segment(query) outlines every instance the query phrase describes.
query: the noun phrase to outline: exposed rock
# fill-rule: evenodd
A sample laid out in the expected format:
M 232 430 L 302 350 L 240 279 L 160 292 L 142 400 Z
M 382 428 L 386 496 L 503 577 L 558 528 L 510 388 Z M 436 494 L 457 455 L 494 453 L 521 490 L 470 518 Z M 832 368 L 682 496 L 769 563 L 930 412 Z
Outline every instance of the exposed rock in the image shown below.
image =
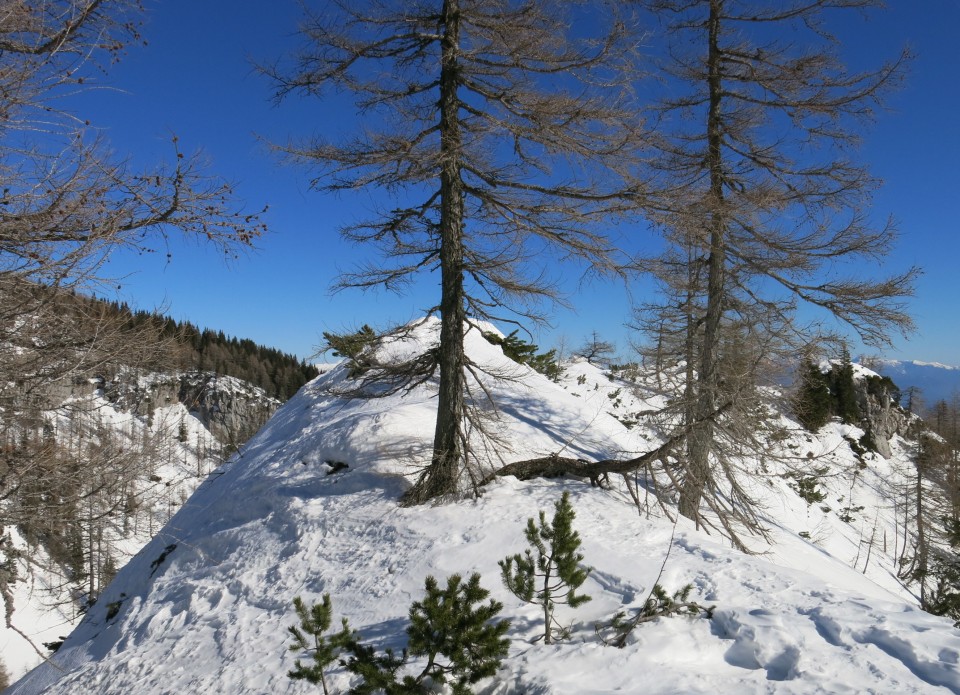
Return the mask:
M 209 372 L 194 372 L 171 374 L 153 374 L 143 377 L 133 373 L 118 374 L 111 382 L 98 381 L 105 397 L 119 408 L 141 416 L 150 417 L 154 409 L 177 402 L 181 403 L 220 440 L 232 444 L 242 443 L 258 430 L 272 415 L 280 405 L 280 401 L 269 396 L 260 388 L 238 379 Z
M 893 397 L 894 390 L 876 376 L 866 376 L 856 380 L 856 393 L 861 416 L 861 423 L 871 440 L 876 451 L 887 460 L 892 457 L 892 451 L 890 441 L 896 435 L 906 436 L 911 423 L 914 418 L 903 410 Z
M 193 372 L 181 376 L 179 380 L 178 400 L 219 438 L 237 442 L 245 441 L 265 424 L 281 404 L 277 399 L 270 397 L 261 389 L 231 377 L 218 376 L 214 374 Z

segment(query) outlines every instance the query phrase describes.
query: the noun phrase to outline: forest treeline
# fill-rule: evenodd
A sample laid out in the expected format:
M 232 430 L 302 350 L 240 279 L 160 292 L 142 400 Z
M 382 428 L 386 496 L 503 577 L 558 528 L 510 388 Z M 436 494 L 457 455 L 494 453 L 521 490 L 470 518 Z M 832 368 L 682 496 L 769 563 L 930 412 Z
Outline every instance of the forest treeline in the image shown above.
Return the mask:
M 261 388 L 270 396 L 285 401 L 295 394 L 299 388 L 319 374 L 317 367 L 281 350 L 257 344 L 253 340 L 226 335 L 223 331 L 199 327 L 189 321 L 179 321 L 152 311 L 132 310 L 125 303 L 90 298 L 91 302 L 103 302 L 125 325 L 131 333 L 144 329 L 155 331 L 159 337 L 173 342 L 172 367 L 184 371 L 203 371 L 239 378 Z

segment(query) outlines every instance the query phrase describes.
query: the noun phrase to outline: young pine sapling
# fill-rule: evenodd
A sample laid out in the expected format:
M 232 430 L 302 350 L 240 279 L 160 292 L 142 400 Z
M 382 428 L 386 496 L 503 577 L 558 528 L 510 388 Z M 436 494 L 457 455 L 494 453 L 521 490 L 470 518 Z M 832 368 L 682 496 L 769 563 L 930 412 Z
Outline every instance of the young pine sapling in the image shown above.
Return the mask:
M 295 641 L 289 647 L 291 651 L 312 653 L 313 665 L 304 665 L 298 658 L 294 668 L 287 673 L 290 678 L 321 685 L 325 695 L 330 695 L 325 679 L 324 670 L 337 658 L 341 651 L 349 649 L 356 641 L 355 633 L 350 630 L 346 618 L 342 618 L 342 628 L 340 632 L 329 636 L 324 635 L 330 628 L 332 613 L 332 602 L 329 594 L 324 594 L 321 603 L 314 604 L 308 608 L 299 595 L 293 601 L 300 622 L 300 626 L 292 625 L 288 629 Z
M 569 499 L 569 493 L 564 492 L 560 501 L 555 503 L 555 514 L 549 525 L 542 509 L 539 514 L 539 524 L 529 517 L 525 535 L 530 546 L 523 555 L 517 554 L 500 561 L 502 578 L 506 588 L 524 602 L 542 605 L 544 618 L 544 639 L 546 644 L 551 644 L 555 634 L 562 638 L 569 636 L 569 629 L 562 627 L 555 617 L 555 606 L 561 603 L 575 608 L 592 599 L 589 595 L 576 593 L 589 574 L 590 569 L 582 566 L 583 555 L 577 551 L 581 543 L 578 533 L 572 527 L 575 513 Z
M 470 686 L 483 678 L 494 675 L 507 652 L 509 641 L 504 636 L 509 627 L 509 620 L 493 621 L 503 605 L 494 600 L 484 603 L 490 593 L 479 585 L 480 575 L 475 573 L 465 583 L 457 573 L 448 578 L 446 588 L 442 590 L 432 576 L 427 576 L 425 598 L 413 603 L 409 611 L 408 646 L 399 656 L 389 649 L 379 655 L 375 648 L 360 643 L 358 634 L 349 629 L 346 619 L 340 632 L 327 638 L 324 634 L 329 628 L 332 609 L 329 595 L 324 595 L 322 603 L 307 608 L 299 597 L 294 602 L 302 624 L 288 628 L 295 641 L 290 650 L 311 652 L 315 661 L 312 666 L 305 666 L 298 660 L 288 676 L 321 684 L 325 695 L 329 695 L 324 671 L 338 656 L 344 669 L 358 678 L 348 692 L 352 695 L 371 695 L 378 692 L 387 695 L 416 695 L 435 691 L 436 686 L 450 684 L 453 695 L 471 695 Z M 407 665 L 409 655 L 426 658 L 427 664 L 417 676 L 401 674 L 401 669 Z

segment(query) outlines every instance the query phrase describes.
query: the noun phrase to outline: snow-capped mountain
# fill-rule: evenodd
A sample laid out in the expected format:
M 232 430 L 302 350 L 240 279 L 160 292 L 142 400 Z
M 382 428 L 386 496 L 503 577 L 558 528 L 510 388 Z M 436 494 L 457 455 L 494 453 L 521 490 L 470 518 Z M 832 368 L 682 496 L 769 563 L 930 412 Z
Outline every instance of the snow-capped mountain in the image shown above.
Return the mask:
M 867 361 L 871 369 L 884 376 L 889 376 L 904 392 L 911 386 L 920 389 L 919 396 L 927 407 L 933 406 L 937 401 L 944 400 L 949 402 L 954 396 L 960 394 L 960 367 L 917 361 L 905 361 L 881 359 L 872 359 Z
M 405 647 L 408 606 L 423 595 L 424 578 L 477 572 L 511 623 L 509 653 L 496 674 L 475 686 L 481 693 L 960 693 L 960 634 L 949 621 L 920 611 L 910 590 L 898 578 L 898 559 L 903 556 L 902 493 L 914 472 L 912 443 L 894 434 L 889 459 L 853 446 L 865 432 L 834 421 L 813 436 L 780 416 L 779 458 L 742 461 L 751 472 L 752 494 L 761 500 L 770 542 L 753 539 L 756 555 L 744 555 L 677 516 L 670 500 L 660 503 L 641 487 L 635 498 L 619 478 L 604 488 L 579 479 L 495 479 L 475 500 L 402 508 L 397 500 L 429 459 L 435 407 L 435 384 L 368 401 L 344 396 L 351 369 L 342 364 L 301 389 L 243 449 L 200 487 L 146 547 L 124 567 L 55 656 L 14 685 L 8 693 L 308 693 L 319 688 L 287 677 L 294 661 L 287 627 L 297 622 L 292 601 L 296 595 L 311 603 L 330 593 L 337 623 L 342 615 L 376 649 Z M 658 434 L 644 414 L 667 397 L 580 361 L 571 363 L 558 384 L 508 359 L 475 329 L 467 334 L 467 352 L 486 374 L 510 374 L 511 380 L 482 377 L 496 407 L 488 421 L 497 441 L 474 442 L 488 466 L 555 453 L 589 460 L 632 456 L 658 445 Z M 524 549 L 523 527 L 540 510 L 549 511 L 564 491 L 571 494 L 586 563 L 594 569 L 581 589 L 594 599 L 577 610 L 558 608 L 561 621 L 571 629 L 570 639 L 549 646 L 542 642 L 542 610 L 519 601 L 501 585 L 498 560 Z M 636 629 L 624 650 L 604 645 L 595 631 L 616 613 L 642 607 L 655 582 L 670 591 L 691 583 L 691 599 L 713 607 L 713 618 L 664 617 Z M 436 323 L 426 322 L 401 349 L 418 350 L 435 339 Z M 331 666 L 327 684 L 340 693 L 355 684 L 343 667 Z

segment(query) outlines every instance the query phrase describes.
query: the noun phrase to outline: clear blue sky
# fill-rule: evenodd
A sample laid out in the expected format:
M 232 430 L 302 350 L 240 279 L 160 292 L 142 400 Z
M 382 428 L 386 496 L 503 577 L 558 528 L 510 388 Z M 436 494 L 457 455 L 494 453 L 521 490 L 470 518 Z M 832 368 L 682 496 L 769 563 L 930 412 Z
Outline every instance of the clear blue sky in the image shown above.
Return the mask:
M 120 297 L 141 309 L 162 306 L 173 316 L 305 356 L 311 353 L 325 330 L 413 318 L 435 301 L 433 279 L 427 278 L 408 297 L 353 291 L 331 295 L 328 288 L 335 275 L 365 252 L 339 240 L 337 228 L 356 214 L 364 199 L 341 199 L 307 190 L 308 173 L 282 164 L 263 142 L 348 128 L 354 115 L 337 103 L 292 99 L 274 107 L 270 82 L 254 73 L 252 61 L 272 61 L 293 47 L 300 6 L 293 0 L 165 0 L 149 2 L 144 47 L 134 47 L 101 81 L 112 86 L 83 96 L 82 114 L 103 131 L 118 153 L 142 164 L 168 157 L 170 133 L 176 133 L 184 150 L 203 149 L 214 172 L 234 181 L 251 211 L 269 203 L 269 235 L 259 241 L 257 250 L 229 265 L 203 246 L 173 244 L 170 264 L 162 256 L 118 257 L 112 265 L 113 273 L 124 276 Z M 843 45 L 853 58 L 869 63 L 895 54 L 906 43 L 918 54 L 903 89 L 895 94 L 866 138 L 862 154 L 886 185 L 875 199 L 878 219 L 892 213 L 903 235 L 889 266 L 895 271 L 915 264 L 925 269 L 911 305 L 919 330 L 886 356 L 960 364 L 960 186 L 960 52 L 956 48 L 960 27 L 960 0 L 891 0 L 889 9 L 862 23 L 854 21 Z M 545 347 L 562 336 L 575 347 L 593 329 L 615 341 L 625 351 L 629 305 L 621 286 L 594 283 L 573 288 L 574 311 L 556 310 L 553 328 L 534 336 Z

